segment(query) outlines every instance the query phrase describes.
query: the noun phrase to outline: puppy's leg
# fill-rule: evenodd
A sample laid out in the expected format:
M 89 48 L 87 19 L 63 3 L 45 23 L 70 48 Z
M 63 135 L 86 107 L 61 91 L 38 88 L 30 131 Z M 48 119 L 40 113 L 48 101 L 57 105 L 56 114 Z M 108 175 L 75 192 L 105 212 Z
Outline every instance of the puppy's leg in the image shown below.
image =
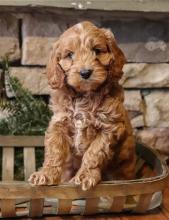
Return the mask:
M 117 167 L 116 168 L 113 172 L 114 176 L 115 179 L 122 180 L 127 180 L 134 179 L 135 177 L 136 154 L 135 151 L 135 141 L 133 136 L 128 136 L 124 141 L 120 147 L 120 151 L 118 155 L 117 156 L 117 160 L 116 158 L 117 163 Z
M 101 171 L 104 166 L 108 161 L 110 159 L 113 157 L 113 151 L 111 148 L 110 143 L 114 142 L 110 140 L 106 134 L 102 133 L 97 135 L 96 139 L 93 141 L 88 149 L 85 153 L 83 157 L 81 167 L 78 171 L 74 178 L 71 180 L 77 185 L 81 185 L 83 190 L 88 190 L 97 184 L 101 179 Z
M 69 147 L 71 143 L 71 140 L 68 134 L 68 126 L 67 126 L 60 122 L 54 123 L 53 124 L 52 120 L 47 131 L 45 135 L 45 158 L 43 166 L 40 170 L 36 172 L 31 175 L 28 181 L 33 185 L 47 185 L 58 184 L 60 181 L 62 173 L 62 171 L 64 167 L 64 163 L 69 153 Z
M 70 180 L 74 175 L 75 174 L 73 166 L 73 161 L 74 159 L 72 153 L 70 153 L 68 157 L 67 158 L 67 159 L 64 164 L 64 167 L 61 178 L 61 183 L 67 182 L 70 181 Z

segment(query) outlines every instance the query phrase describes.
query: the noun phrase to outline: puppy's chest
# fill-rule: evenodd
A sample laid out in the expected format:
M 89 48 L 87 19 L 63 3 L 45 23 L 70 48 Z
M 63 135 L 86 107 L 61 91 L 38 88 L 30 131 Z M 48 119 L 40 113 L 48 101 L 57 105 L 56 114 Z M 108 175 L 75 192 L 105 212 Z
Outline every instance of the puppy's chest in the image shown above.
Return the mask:
M 112 110 L 107 111 L 104 107 L 104 103 L 100 104 L 91 100 L 82 100 L 78 101 L 78 99 L 74 104 L 73 115 L 72 120 L 74 127 L 74 146 L 78 155 L 83 155 L 83 154 L 90 145 L 91 143 L 95 138 L 97 134 L 100 129 L 106 127 L 110 123 L 110 119 Z
M 74 109 L 73 114 L 72 121 L 74 128 L 74 138 L 73 136 L 74 142 L 74 148 L 76 152 L 77 155 L 82 156 L 86 150 L 94 139 L 96 135 L 97 131 L 97 129 L 94 124 L 95 113 L 90 107 L 86 102 L 85 106 L 83 103 L 76 102 L 75 104 L 74 102 Z
M 110 125 L 117 121 L 121 117 L 122 113 L 121 109 L 120 108 L 119 101 L 114 99 L 110 97 L 100 102 L 98 100 L 92 99 L 94 100 L 89 99 L 77 100 L 72 107 L 73 111 L 72 112 L 72 121 L 74 125 L 75 130 L 85 130 L 90 127 L 96 131 L 101 128 L 107 127 L 107 125 Z

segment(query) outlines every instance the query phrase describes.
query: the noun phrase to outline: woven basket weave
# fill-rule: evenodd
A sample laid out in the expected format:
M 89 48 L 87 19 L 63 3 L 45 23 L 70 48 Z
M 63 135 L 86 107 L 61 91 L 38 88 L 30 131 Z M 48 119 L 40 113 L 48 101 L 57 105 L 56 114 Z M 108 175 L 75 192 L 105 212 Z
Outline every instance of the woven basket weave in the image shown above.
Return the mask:
M 118 212 L 129 211 L 142 213 L 161 204 L 161 192 L 163 191 L 166 184 L 168 173 L 167 167 L 165 163 L 155 151 L 142 144 L 137 144 L 136 149 L 138 159 L 136 168 L 137 174 L 137 179 L 128 181 L 105 181 L 99 184 L 93 189 L 89 191 L 83 191 L 78 187 L 70 184 L 66 184 L 57 186 L 46 186 L 32 187 L 25 181 L 18 181 L 14 181 L 14 157 L 15 147 L 21 147 L 23 150 L 23 155 L 25 180 L 35 169 L 35 164 L 36 160 L 35 155 L 35 148 L 43 145 L 43 137 L 31 136 L 27 137 L 7 136 L 0 136 L 0 145 L 3 149 L 2 160 L 2 180 L 0 183 L 1 217 L 27 216 L 36 217 L 41 216 L 44 214 L 52 214 L 56 215 L 65 214 L 75 214 L 73 213 L 84 215 L 88 214 Z

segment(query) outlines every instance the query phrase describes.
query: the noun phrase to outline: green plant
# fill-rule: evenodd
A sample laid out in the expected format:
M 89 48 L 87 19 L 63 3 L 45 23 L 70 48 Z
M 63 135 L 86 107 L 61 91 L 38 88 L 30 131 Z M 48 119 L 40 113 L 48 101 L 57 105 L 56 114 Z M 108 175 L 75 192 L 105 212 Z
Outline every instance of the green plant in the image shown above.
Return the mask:
M 7 117 L 0 120 L 0 134 L 3 135 L 43 135 L 46 129 L 50 119 L 51 113 L 46 102 L 41 98 L 37 98 L 32 95 L 31 92 L 24 88 L 22 86 L 18 79 L 10 76 L 9 71 L 9 67 L 7 59 L 5 59 L 2 64 L 1 84 L 2 90 L 1 88 L 0 110 L 8 113 Z M 6 83 L 2 81 L 8 78 L 8 88 L 12 94 L 16 97 L 8 99 L 4 92 L 4 86 Z
M 51 116 L 51 112 L 48 107 L 48 104 L 41 98 L 34 97 L 31 92 L 24 88 L 22 86 L 18 79 L 10 76 L 9 69 L 8 60 L 6 57 L 1 64 L 2 70 L 0 73 L 0 110 L 7 113 L 7 117 L 0 119 L 0 135 L 43 135 L 48 125 Z M 24 180 L 23 157 L 23 149 L 15 147 L 15 167 L 14 165 L 15 180 Z M 43 159 L 44 155 L 44 149 L 40 147 L 35 149 L 36 157 L 36 167 L 37 169 L 42 166 Z M 2 148 L 0 148 L 0 180 L 2 176 Z M 8 99 L 7 91 L 14 97 Z

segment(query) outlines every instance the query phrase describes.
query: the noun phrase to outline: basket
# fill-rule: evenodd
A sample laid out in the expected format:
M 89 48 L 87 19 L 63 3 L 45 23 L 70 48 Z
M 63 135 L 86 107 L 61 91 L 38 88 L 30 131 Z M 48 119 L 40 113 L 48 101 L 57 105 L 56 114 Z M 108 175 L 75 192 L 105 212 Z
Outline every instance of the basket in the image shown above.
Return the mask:
M 0 136 L 0 145 L 2 149 L 2 180 L 0 183 L 1 217 L 27 216 L 34 217 L 39 217 L 46 214 L 60 215 L 61 214 L 79 214 L 83 215 L 99 213 L 121 212 L 126 211 L 143 213 L 150 209 L 154 208 L 160 205 L 162 196 L 161 192 L 163 191 L 167 181 L 168 172 L 167 167 L 165 162 L 161 160 L 159 155 L 153 150 L 140 143 L 136 145 L 137 158 L 138 156 L 136 169 L 137 171 L 137 179 L 127 181 L 104 181 L 99 184 L 93 189 L 89 191 L 82 191 L 79 187 L 69 184 L 64 184 L 57 186 L 43 186 L 31 187 L 26 181 L 31 173 L 35 170 L 36 159 L 35 156 L 35 151 L 36 147 L 43 146 L 44 138 L 41 136 Z M 24 171 L 25 181 L 14 181 L 14 177 L 15 153 L 16 147 L 23 150 Z M 139 178 L 141 174 L 143 177 Z

